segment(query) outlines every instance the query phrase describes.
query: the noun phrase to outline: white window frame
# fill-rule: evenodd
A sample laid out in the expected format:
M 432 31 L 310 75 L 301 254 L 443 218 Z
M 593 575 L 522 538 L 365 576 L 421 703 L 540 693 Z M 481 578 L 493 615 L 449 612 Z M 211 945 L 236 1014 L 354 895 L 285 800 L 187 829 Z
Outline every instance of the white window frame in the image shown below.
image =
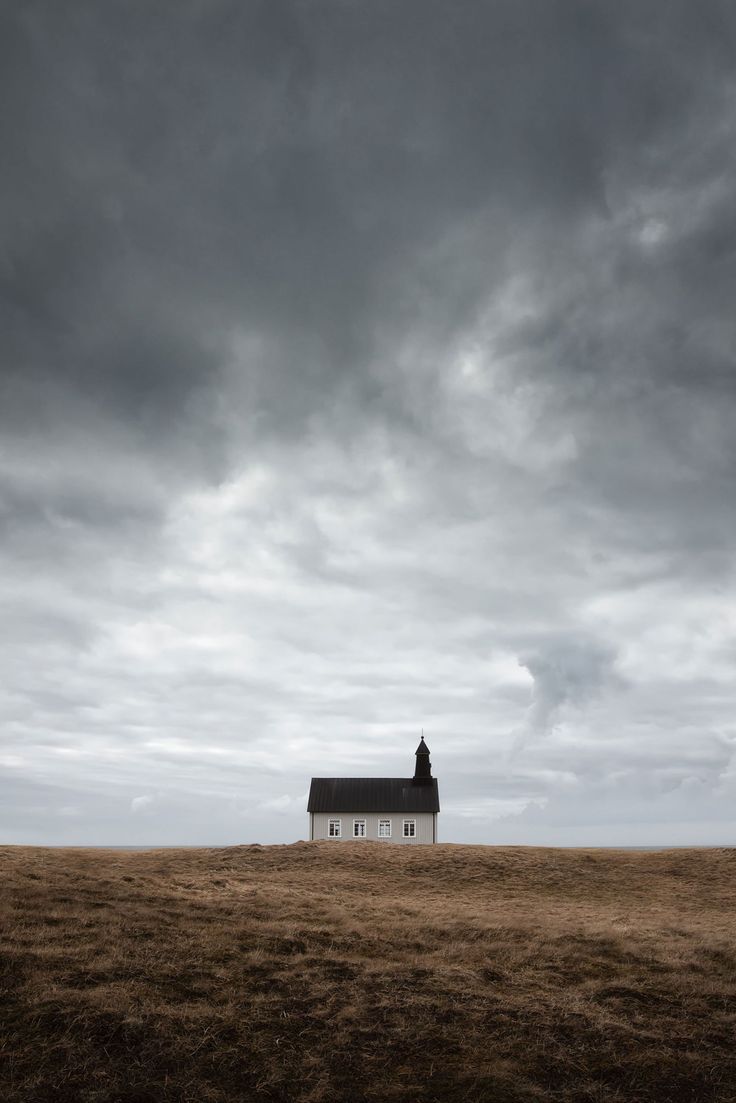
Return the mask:
M 367 838 L 367 824 L 365 818 L 353 819 L 353 838 Z M 358 830 L 362 824 L 362 831 Z
M 403 819 L 403 838 L 416 838 L 416 819 Z
M 328 821 L 328 838 L 342 838 L 341 819 L 337 818 L 330 818 Z M 333 832 L 333 826 L 336 826 L 336 831 Z
M 378 820 L 378 838 L 392 838 L 392 819 L 384 818 Z M 387 824 L 388 830 L 384 831 L 383 829 Z

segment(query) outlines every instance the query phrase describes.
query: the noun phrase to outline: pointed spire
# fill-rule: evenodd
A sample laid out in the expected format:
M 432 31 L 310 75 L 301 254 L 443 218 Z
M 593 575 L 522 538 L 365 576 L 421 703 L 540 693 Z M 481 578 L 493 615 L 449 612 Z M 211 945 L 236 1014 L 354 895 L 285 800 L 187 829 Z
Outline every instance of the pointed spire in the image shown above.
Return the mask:
M 424 740 L 423 731 L 420 743 L 416 751 L 416 763 L 413 784 L 420 785 L 431 785 L 433 780 L 431 772 L 430 752 Z

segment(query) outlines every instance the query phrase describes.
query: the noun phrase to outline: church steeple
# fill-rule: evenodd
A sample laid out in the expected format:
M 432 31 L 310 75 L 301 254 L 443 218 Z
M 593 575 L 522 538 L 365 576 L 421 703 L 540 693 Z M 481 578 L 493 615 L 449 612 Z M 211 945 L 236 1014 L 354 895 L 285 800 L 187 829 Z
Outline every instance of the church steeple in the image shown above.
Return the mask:
M 415 772 L 413 780 L 413 785 L 431 785 L 433 781 L 431 770 L 430 753 L 422 735 L 419 746 L 416 751 L 416 763 Z

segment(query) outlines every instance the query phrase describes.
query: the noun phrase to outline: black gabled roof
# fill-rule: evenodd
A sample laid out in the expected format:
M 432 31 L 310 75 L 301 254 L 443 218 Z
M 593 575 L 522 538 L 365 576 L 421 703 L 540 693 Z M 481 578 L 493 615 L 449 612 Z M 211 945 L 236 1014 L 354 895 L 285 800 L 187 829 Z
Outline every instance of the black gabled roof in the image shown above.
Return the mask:
M 417 785 L 412 778 L 312 778 L 308 803 L 308 812 L 371 812 L 402 813 L 439 812 L 439 800 L 437 779 L 429 779 L 430 784 Z

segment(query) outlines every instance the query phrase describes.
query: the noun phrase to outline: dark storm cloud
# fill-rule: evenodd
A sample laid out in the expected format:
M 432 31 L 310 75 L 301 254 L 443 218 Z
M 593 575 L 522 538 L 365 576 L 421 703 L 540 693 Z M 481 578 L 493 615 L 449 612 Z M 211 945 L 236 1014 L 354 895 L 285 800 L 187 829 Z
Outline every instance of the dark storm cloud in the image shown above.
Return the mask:
M 171 7 L 74 5 L 70 10 L 31 3 L 6 14 L 6 102 L 14 108 L 6 144 L 14 189 L 5 259 L 6 304 L 19 347 L 15 367 L 61 373 L 123 415 L 159 416 L 172 428 L 178 406 L 196 385 L 217 384 L 218 354 L 202 336 L 232 325 L 278 335 L 281 348 L 258 395 L 296 415 L 339 377 L 358 373 L 413 312 L 429 303 L 445 328 L 460 326 L 503 274 L 514 241 L 568 233 L 587 213 L 605 210 L 607 172 L 643 157 L 649 145 L 690 122 L 698 102 L 705 113 L 722 90 L 712 74 L 722 72 L 734 16 L 716 5 L 706 17 L 689 15 L 686 5 L 668 9 L 667 21 L 633 6 L 549 4 L 458 5 L 449 15 L 444 4 L 402 5 L 197 3 Z M 459 227 L 475 228 L 437 271 L 426 254 Z M 301 402 L 289 410 L 294 387 Z
M 403 745 L 425 718 L 443 738 L 451 821 L 470 837 L 487 838 L 489 818 L 524 830 L 575 793 L 581 817 L 592 815 L 595 790 L 627 817 L 626 791 L 605 779 L 642 777 L 643 793 L 689 777 L 695 743 L 707 761 L 693 781 L 728 799 L 732 742 L 734 387 L 736 15 L 729 3 L 405 2 L 187 0 L 157 5 L 27 2 L 0 13 L 3 177 L 0 264 L 0 599 L 4 764 L 21 787 L 57 783 L 70 792 L 40 801 L 66 824 L 96 817 L 96 786 L 118 794 L 110 838 L 151 830 L 174 841 L 187 799 L 200 809 L 192 821 L 292 837 L 308 772 L 405 772 Z

